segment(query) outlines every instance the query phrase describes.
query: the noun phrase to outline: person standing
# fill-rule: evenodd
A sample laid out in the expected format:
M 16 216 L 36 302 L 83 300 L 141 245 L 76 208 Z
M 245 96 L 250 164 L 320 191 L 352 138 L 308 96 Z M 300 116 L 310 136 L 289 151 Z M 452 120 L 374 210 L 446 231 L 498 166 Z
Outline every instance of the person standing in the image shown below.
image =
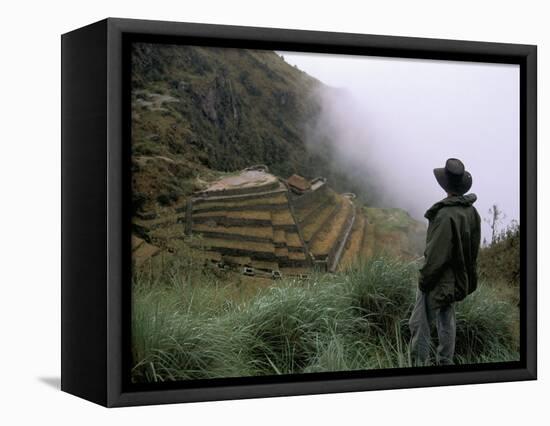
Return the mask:
M 462 300 L 477 288 L 477 261 L 481 235 L 479 214 L 473 205 L 478 197 L 472 193 L 465 195 L 472 187 L 472 177 L 459 159 L 451 158 L 446 161 L 445 167 L 434 169 L 435 178 L 446 193 L 446 197 L 429 208 L 425 215 L 429 222 L 427 233 L 423 265 L 420 270 L 416 301 L 409 322 L 411 333 L 411 353 L 413 365 L 418 366 L 430 365 L 431 325 L 435 322 L 438 338 L 438 345 L 436 351 L 436 365 L 450 365 L 454 363 L 456 332 L 455 303 Z

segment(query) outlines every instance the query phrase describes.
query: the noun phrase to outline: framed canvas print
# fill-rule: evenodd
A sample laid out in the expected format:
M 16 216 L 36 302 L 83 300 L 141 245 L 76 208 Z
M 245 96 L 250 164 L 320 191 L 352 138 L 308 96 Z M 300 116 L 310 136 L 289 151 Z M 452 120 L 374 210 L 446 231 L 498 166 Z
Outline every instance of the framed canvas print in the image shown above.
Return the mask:
M 62 36 L 62 390 L 101 404 L 119 406 L 536 379 L 536 46 L 117 19 L 107 19 Z

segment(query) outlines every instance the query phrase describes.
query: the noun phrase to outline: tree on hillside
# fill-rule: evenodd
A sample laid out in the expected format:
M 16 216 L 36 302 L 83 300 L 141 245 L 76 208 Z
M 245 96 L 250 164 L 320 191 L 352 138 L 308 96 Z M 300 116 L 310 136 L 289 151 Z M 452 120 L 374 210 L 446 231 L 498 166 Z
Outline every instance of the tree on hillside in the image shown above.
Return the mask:
M 499 208 L 497 204 L 494 204 L 488 211 L 489 217 L 483 220 L 490 226 L 491 230 L 491 244 L 495 243 L 498 235 L 498 231 L 499 227 L 502 223 L 506 216 L 503 211 Z

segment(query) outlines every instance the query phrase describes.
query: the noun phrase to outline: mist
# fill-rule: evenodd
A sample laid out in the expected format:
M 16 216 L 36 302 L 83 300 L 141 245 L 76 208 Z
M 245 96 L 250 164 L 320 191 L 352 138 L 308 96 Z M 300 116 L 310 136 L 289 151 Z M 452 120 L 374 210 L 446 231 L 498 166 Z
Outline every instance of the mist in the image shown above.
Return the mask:
M 310 150 L 322 139 L 331 141 L 335 167 L 348 171 L 353 177 L 365 180 L 365 187 L 375 188 L 371 198 L 381 207 L 398 207 L 406 210 L 416 219 L 425 221 L 423 214 L 432 204 L 447 196 L 433 177 L 433 168 L 444 166 L 446 159 L 451 157 L 460 158 L 473 176 L 473 183 L 470 193 L 476 193 L 479 199 L 475 204 L 482 218 L 489 218 L 488 210 L 495 203 L 506 215 L 502 227 L 519 218 L 519 65 L 442 61 L 401 59 L 287 52 L 279 52 L 287 61 L 324 83 L 325 87 L 317 93 L 322 106 L 321 116 L 305 137 Z M 490 241 L 490 226 L 485 221 L 482 225 L 483 237 Z

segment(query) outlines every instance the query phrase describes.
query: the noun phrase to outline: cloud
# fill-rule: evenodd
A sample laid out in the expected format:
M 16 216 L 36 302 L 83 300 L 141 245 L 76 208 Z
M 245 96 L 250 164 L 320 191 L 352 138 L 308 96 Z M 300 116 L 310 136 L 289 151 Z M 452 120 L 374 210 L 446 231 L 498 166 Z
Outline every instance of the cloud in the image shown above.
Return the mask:
M 308 144 L 313 150 L 320 141 L 332 144 L 335 167 L 343 169 L 360 180 L 375 193 L 376 203 L 382 206 L 405 208 L 413 216 L 422 220 L 425 209 L 446 195 L 433 178 L 433 168 L 443 166 L 447 157 L 461 158 L 475 179 L 472 189 L 478 196 L 477 207 L 482 217 L 488 216 L 488 210 L 492 204 L 498 204 L 507 216 L 507 222 L 519 218 L 519 67 L 514 65 L 469 63 L 446 61 L 395 59 L 283 52 L 285 59 L 329 86 L 317 94 L 322 106 L 322 115 L 307 135 Z M 483 235 L 489 235 L 488 225 L 484 224 Z

